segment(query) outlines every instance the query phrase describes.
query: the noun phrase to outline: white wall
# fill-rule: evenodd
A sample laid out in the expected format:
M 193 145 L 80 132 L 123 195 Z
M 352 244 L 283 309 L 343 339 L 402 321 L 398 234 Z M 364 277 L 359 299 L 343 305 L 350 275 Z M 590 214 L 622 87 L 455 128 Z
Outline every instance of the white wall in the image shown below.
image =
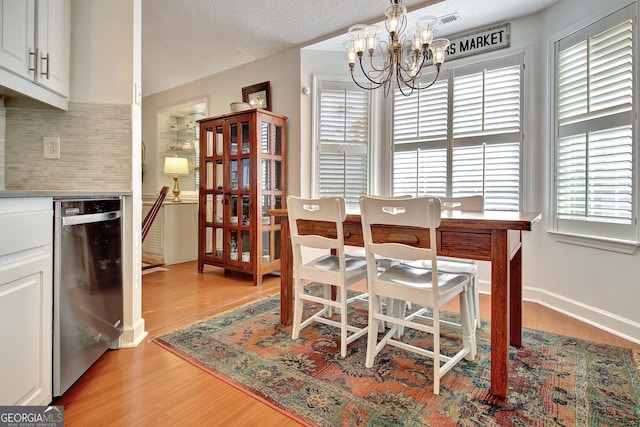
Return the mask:
M 209 99 L 209 116 L 216 116 L 230 112 L 230 102 L 242 101 L 242 88 L 247 86 L 265 81 L 270 81 L 272 104 L 272 111 L 288 117 L 287 126 L 287 143 L 288 151 L 287 162 L 288 173 L 299 175 L 298 163 L 300 147 L 300 62 L 298 49 L 294 49 L 260 60 L 165 91 L 145 97 L 142 104 L 142 137 L 147 149 L 145 164 L 145 177 L 143 185 L 143 195 L 153 197 L 160 189 L 157 177 L 159 167 L 158 163 L 156 114 L 159 111 L 195 100 Z M 287 179 L 288 192 L 296 193 L 299 191 L 297 179 Z M 214 54 L 211 60 L 215 60 Z
M 72 17 L 70 101 L 110 104 L 131 104 L 133 89 L 133 81 L 132 74 L 134 59 L 133 32 L 133 5 L 139 1 L 132 2 L 127 0 L 99 1 L 73 0 L 71 10 Z

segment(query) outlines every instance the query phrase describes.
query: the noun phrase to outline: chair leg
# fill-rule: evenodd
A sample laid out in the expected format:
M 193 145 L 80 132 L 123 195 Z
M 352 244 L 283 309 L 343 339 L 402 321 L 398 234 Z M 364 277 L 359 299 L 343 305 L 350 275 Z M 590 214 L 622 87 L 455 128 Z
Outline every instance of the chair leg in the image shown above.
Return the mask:
M 369 329 L 368 333 L 367 350 L 366 354 L 365 365 L 367 368 L 371 368 L 374 363 L 376 353 L 378 329 L 378 321 L 374 318 L 374 313 L 380 313 L 381 302 L 379 297 L 370 293 L 369 296 L 369 304 L 368 325 Z
M 381 319 L 378 319 L 378 327 L 380 331 L 385 331 L 386 328 L 385 321 Z M 378 298 L 378 311 L 379 313 L 383 313 L 383 303 L 382 298 Z
M 391 303 L 391 311 L 392 309 L 391 316 L 404 319 L 406 316 L 406 310 L 411 307 L 410 304 L 412 303 L 402 300 L 392 299 L 391 301 L 387 301 Z M 397 325 L 397 331 L 394 337 L 398 339 L 403 335 L 404 331 L 404 325 Z
M 473 317 L 473 310 L 470 302 L 474 297 L 471 291 L 464 290 L 459 296 L 460 304 L 461 320 L 463 347 L 469 349 L 469 353 L 465 357 L 466 360 L 473 361 L 475 358 L 477 350 L 476 345 L 476 335 L 475 320 Z
M 480 309 L 480 305 L 479 290 L 475 275 L 471 277 L 471 283 L 473 288 L 472 290 L 473 306 L 473 310 L 475 325 L 476 329 L 479 329 L 481 326 Z
M 295 296 L 294 301 L 294 314 L 293 318 L 292 339 L 298 339 L 301 327 L 303 310 L 303 300 L 299 298 L 299 294 L 303 292 L 303 284 L 301 280 L 294 279 L 295 286 L 294 293 Z
M 331 285 L 327 284 L 324 284 L 324 291 L 323 295 L 324 299 L 328 300 L 331 299 Z M 333 314 L 333 307 L 329 305 L 325 305 L 324 308 L 325 312 L 324 314 L 326 318 L 330 318 Z
M 434 394 L 439 396 L 440 386 L 441 367 L 440 362 L 440 323 L 439 318 L 440 314 L 440 310 L 439 306 L 434 306 L 433 309 L 433 360 L 434 370 L 433 374 L 434 384 Z
M 340 318 L 341 340 L 341 346 L 340 353 L 342 358 L 346 357 L 347 341 L 348 332 L 347 327 L 347 292 L 345 286 L 339 287 L 340 291 L 340 296 L 339 294 L 340 302 Z

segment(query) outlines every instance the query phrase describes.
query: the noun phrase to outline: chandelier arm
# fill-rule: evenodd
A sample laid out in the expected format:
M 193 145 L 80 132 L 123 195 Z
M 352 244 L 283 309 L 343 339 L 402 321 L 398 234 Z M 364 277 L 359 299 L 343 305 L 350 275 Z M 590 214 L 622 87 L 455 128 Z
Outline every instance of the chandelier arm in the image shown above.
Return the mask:
M 369 66 L 370 66 L 372 70 L 379 72 L 384 72 L 388 69 L 386 68 L 377 68 L 374 63 L 373 60 L 373 56 L 375 55 L 370 54 L 369 57 Z
M 367 71 L 364 68 L 362 60 L 362 56 L 360 56 L 358 61 L 360 65 L 361 70 L 363 74 L 367 80 L 375 85 L 377 85 L 376 88 L 378 88 L 387 82 L 388 82 L 391 76 L 391 73 L 390 73 L 380 81 L 373 80 L 369 75 Z M 351 69 L 352 76 L 353 78 L 353 69 Z M 375 70 L 378 71 L 387 71 L 385 70 Z
M 420 87 L 419 85 L 415 86 L 410 82 L 416 79 L 414 79 L 409 81 L 403 80 L 405 79 L 401 77 L 397 78 L 402 80 L 398 80 L 398 84 L 400 87 L 400 81 L 402 81 L 405 85 L 413 90 L 422 90 L 427 89 L 434 85 L 438 78 L 440 71 L 440 66 L 437 66 L 437 72 L 432 82 L 425 86 Z
M 364 86 L 357 81 L 354 75 L 353 68 L 354 67 L 350 67 L 350 71 L 353 82 L 360 88 L 366 90 L 373 90 L 377 89 L 383 85 L 385 83 L 381 83 L 375 82 L 370 79 L 369 79 L 375 86 L 370 87 Z
M 396 83 L 398 88 L 402 94 L 402 95 L 406 96 L 410 96 L 415 88 L 412 85 L 405 81 L 401 75 L 401 65 L 398 63 L 396 70 Z M 411 89 L 408 93 L 404 91 L 407 87 Z
M 389 94 L 391 86 L 393 86 L 388 82 L 387 82 L 384 87 L 384 98 L 387 98 Z
M 389 46 L 392 46 L 388 42 L 384 42 L 381 41 L 378 47 L 382 53 L 388 57 L 386 63 L 392 64 L 393 61 L 392 57 L 393 53 Z M 387 71 L 390 67 L 377 68 L 374 63 L 373 60 L 375 50 L 372 50 L 369 56 L 371 69 L 381 73 Z M 383 43 L 386 49 L 387 50 L 383 49 Z

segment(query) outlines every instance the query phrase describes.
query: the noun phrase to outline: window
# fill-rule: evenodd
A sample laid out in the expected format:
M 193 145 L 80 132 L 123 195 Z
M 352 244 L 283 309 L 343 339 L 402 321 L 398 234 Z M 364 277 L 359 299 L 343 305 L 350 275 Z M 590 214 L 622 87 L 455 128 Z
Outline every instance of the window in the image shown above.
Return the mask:
M 392 182 L 394 194 L 457 196 L 480 194 L 485 197 L 485 210 L 520 210 L 520 156 L 522 140 L 522 56 L 514 57 L 466 67 L 455 68 L 447 75 L 443 76 L 430 88 L 405 97 L 399 91 L 395 92 L 393 108 L 393 171 Z
M 634 97 L 633 38 L 632 5 L 556 42 L 556 120 L 555 153 L 555 232 L 631 241 L 637 240 L 634 177 L 634 150 L 638 146 L 635 125 L 636 109 Z
M 318 85 L 318 124 L 316 133 L 317 161 L 317 194 L 321 197 L 341 196 L 345 198 L 347 207 L 356 209 L 359 205 L 359 196 L 367 194 L 368 184 L 368 145 L 370 132 L 369 119 L 370 103 L 368 91 L 359 88 L 353 83 L 326 81 L 320 81 Z

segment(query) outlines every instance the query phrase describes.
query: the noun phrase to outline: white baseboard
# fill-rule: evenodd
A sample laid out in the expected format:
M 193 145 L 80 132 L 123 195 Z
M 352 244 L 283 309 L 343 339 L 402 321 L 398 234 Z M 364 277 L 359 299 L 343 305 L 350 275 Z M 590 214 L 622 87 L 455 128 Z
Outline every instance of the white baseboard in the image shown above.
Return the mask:
M 546 290 L 538 288 L 523 286 L 523 301 L 536 303 L 617 336 L 634 343 L 640 344 L 640 323 L 631 320 L 610 312 L 603 310 Z M 490 295 L 490 283 L 485 281 L 479 281 L 479 291 L 484 294 Z

